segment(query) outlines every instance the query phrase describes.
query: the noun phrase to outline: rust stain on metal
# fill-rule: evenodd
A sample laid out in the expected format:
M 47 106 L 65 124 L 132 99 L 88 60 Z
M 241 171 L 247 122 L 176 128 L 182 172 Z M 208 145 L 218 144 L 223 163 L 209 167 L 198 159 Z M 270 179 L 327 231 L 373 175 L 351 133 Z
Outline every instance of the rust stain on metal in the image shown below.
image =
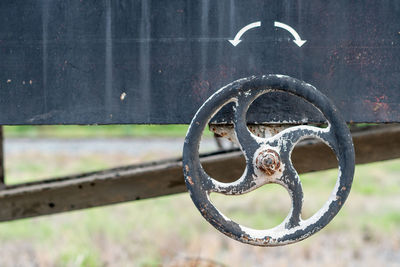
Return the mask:
M 380 96 L 376 96 L 371 100 L 364 100 L 364 102 L 370 110 L 371 109 L 374 113 L 379 114 L 379 116 L 382 118 L 387 118 L 390 111 L 390 107 L 388 103 L 388 98 L 386 95 L 382 95 Z
M 279 170 L 281 164 L 279 154 L 275 151 L 271 149 L 267 149 L 267 150 L 260 152 L 260 153 L 256 159 L 256 167 L 263 171 L 268 175 L 272 175 L 278 170 Z
M 204 97 L 210 89 L 210 82 L 206 80 L 196 80 L 198 81 L 194 81 L 192 84 L 193 93 L 197 100 L 198 100 L 202 101 Z
M 193 181 L 192 180 L 191 176 L 187 176 L 187 181 L 188 179 L 189 184 L 194 185 Z

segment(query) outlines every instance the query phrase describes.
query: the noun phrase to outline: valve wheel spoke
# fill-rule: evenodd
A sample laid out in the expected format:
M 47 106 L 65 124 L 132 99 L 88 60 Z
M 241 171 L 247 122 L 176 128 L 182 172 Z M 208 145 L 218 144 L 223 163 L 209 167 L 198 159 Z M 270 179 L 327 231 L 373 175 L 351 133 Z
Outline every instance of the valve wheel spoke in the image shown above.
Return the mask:
M 329 124 L 328 128 L 320 128 L 313 126 L 296 126 L 288 128 L 279 133 L 271 138 L 270 138 L 269 142 L 271 145 L 281 147 L 282 153 L 291 153 L 295 145 L 300 141 L 307 138 L 316 138 L 322 141 L 326 144 L 335 152 L 337 151 L 337 142 L 332 132 L 331 126 Z
M 299 176 L 297 172 L 291 163 L 290 159 L 284 159 L 281 161 L 285 162 L 285 169 L 282 176 L 278 179 L 277 183 L 285 187 L 288 191 L 290 195 L 291 199 L 292 208 L 290 213 L 285 221 L 285 228 L 290 229 L 300 224 L 303 200 L 303 191 L 301 181 Z
M 245 155 L 246 159 L 252 158 L 256 150 L 258 149 L 261 139 L 255 136 L 248 130 L 247 125 L 246 115 L 249 107 L 254 100 L 257 96 L 256 94 L 252 94 L 245 92 L 247 93 L 242 93 L 238 96 L 236 104 L 234 108 L 234 127 L 235 133 L 241 149 Z
M 237 195 L 249 192 L 261 186 L 266 183 L 260 181 L 255 173 L 253 162 L 255 152 L 260 146 L 256 139 L 256 137 L 248 130 L 246 122 L 246 114 L 249 107 L 252 102 L 258 95 L 247 94 L 241 93 L 237 98 L 236 104 L 234 107 L 234 130 L 241 149 L 245 156 L 246 164 L 246 169 L 239 179 L 230 183 L 222 183 L 210 177 L 204 172 L 204 176 L 206 174 L 211 182 L 205 190 L 213 192 L 229 195 Z

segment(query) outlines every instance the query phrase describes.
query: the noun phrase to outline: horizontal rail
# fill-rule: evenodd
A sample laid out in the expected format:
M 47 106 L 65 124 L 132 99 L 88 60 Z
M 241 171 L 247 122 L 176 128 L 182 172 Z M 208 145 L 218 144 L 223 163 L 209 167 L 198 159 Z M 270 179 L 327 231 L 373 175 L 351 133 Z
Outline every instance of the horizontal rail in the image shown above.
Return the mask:
M 123 202 L 179 193 L 186 191 L 182 171 L 182 164 L 180 159 L 172 159 L 163 161 L 129 166 L 55 179 L 4 187 L 6 188 L 0 191 L 0 221 L 5 221 L 75 210 Z M 356 155 L 357 164 L 391 159 L 400 157 L 400 125 L 390 125 L 353 133 Z M 300 173 L 330 169 L 338 165 L 333 153 L 329 153 L 329 147 L 319 142 L 303 142 L 295 147 L 292 157 L 296 169 Z M 227 151 L 201 156 L 201 161 L 206 171 L 212 176 L 226 182 L 232 177 L 239 177 L 244 168 L 244 160 L 241 151 Z

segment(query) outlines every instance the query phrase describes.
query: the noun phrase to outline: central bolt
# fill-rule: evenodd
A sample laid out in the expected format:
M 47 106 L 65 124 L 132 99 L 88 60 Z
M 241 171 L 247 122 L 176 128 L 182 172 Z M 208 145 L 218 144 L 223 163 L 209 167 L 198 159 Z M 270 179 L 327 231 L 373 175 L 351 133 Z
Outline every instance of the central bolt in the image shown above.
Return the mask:
M 269 167 L 273 165 L 274 165 L 275 161 L 275 157 L 273 155 L 269 154 L 263 159 L 263 164 L 265 167 Z
M 259 153 L 259 154 L 256 159 L 256 164 L 257 168 L 262 170 L 263 171 L 268 175 L 272 175 L 279 169 L 280 165 L 280 159 L 279 154 L 275 151 L 271 149 L 267 149 Z

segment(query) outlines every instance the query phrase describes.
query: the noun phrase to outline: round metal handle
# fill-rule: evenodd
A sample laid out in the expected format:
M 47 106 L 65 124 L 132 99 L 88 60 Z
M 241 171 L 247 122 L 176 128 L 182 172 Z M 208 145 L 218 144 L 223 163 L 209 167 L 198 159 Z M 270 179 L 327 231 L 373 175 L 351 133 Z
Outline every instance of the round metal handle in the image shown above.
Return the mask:
M 204 218 L 220 231 L 228 236 L 245 243 L 262 246 L 275 246 L 292 243 L 302 240 L 318 231 L 328 224 L 338 212 L 344 203 L 350 191 L 354 173 L 354 150 L 351 135 L 346 124 L 328 98 L 311 85 L 293 78 L 281 75 L 268 75 L 238 80 L 222 88 L 212 95 L 200 108 L 195 115 L 190 125 L 185 141 L 183 151 L 183 167 L 186 184 L 194 203 Z M 311 217 L 303 221 L 301 217 L 303 198 L 303 192 L 300 179 L 291 161 L 291 153 L 295 145 L 301 140 L 308 137 L 314 137 L 320 139 L 332 149 L 336 155 L 339 165 L 339 175 L 335 186 L 329 198 L 322 208 Z M 210 200 L 209 194 L 213 192 L 229 195 L 245 194 L 267 183 L 276 183 L 285 187 L 290 192 L 292 207 L 289 214 L 281 224 L 271 229 L 263 230 L 257 230 L 245 227 L 231 220 L 225 216 L 214 206 Z M 246 168 L 242 176 L 233 183 L 222 183 L 209 176 L 203 169 L 200 163 L 198 151 L 201 136 L 205 127 L 220 108 L 230 102 L 234 102 L 234 123 L 236 135 L 246 160 Z M 266 139 L 255 136 L 248 129 L 246 123 L 246 113 L 251 103 L 259 96 L 274 91 L 285 92 L 302 98 L 318 109 L 325 117 L 328 122 L 328 128 L 321 128 L 310 126 L 297 126 L 286 129 L 274 136 Z

